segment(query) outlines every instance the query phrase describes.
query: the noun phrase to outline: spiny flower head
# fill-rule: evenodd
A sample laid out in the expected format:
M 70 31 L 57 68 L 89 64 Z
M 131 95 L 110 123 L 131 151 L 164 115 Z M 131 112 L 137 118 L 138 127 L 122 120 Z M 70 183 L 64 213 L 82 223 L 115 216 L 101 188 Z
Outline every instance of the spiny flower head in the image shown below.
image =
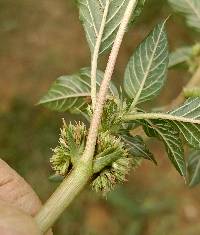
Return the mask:
M 63 127 L 61 130 L 61 132 L 59 140 L 59 145 L 54 149 L 53 150 L 53 154 L 50 160 L 51 165 L 56 174 L 63 175 L 67 174 L 70 167 L 70 166 L 75 165 L 83 151 L 84 150 L 87 133 L 86 126 L 82 123 L 77 123 L 74 125 L 70 123 L 68 126 L 64 121 Z
M 105 166 L 100 172 L 96 174 L 91 184 L 92 185 L 92 189 L 97 192 L 101 192 L 105 195 L 109 192 L 113 190 L 113 189 L 117 184 L 122 183 L 126 181 L 126 177 L 130 170 L 134 164 L 133 160 L 129 157 L 128 152 L 126 148 L 124 143 L 121 140 L 121 139 L 109 134 L 109 132 L 107 132 L 99 134 L 97 143 L 95 160 L 98 161 L 99 158 L 107 158 L 114 160 L 110 162 L 110 164 Z M 104 155 L 101 153 L 105 153 Z
M 129 150 L 122 138 L 117 136 L 113 134 L 111 130 L 112 125 L 117 125 L 112 130 L 115 131 L 117 126 L 121 125 L 121 122 L 119 113 L 123 115 L 123 111 L 118 113 L 113 114 L 113 118 L 109 124 L 107 121 L 107 125 L 111 128 L 105 131 L 101 128 L 100 128 L 97 139 L 94 156 L 93 163 L 93 173 L 94 171 L 93 179 L 91 183 L 92 189 L 97 192 L 102 192 L 104 195 L 112 190 L 117 184 L 122 183 L 126 181 L 126 176 L 129 172 L 132 167 L 137 165 L 137 161 L 135 161 L 133 156 L 130 155 Z M 70 123 L 68 126 L 64 121 L 63 129 L 62 127 L 59 140 L 59 144 L 53 151 L 53 155 L 50 160 L 52 167 L 55 171 L 56 175 L 60 175 L 64 176 L 68 174 L 71 169 L 76 165 L 82 155 L 85 148 L 86 141 L 87 135 L 87 130 L 84 124 L 79 122 L 74 125 Z M 111 100 L 107 105 L 107 112 L 111 117 L 110 110 L 120 110 L 116 103 Z
M 124 116 L 128 111 L 130 105 L 125 101 L 121 101 L 120 99 L 114 97 L 107 100 L 103 110 L 103 113 L 101 121 L 101 126 L 100 128 L 103 132 L 110 131 L 110 133 L 115 134 L 121 129 L 124 123 L 123 118 Z

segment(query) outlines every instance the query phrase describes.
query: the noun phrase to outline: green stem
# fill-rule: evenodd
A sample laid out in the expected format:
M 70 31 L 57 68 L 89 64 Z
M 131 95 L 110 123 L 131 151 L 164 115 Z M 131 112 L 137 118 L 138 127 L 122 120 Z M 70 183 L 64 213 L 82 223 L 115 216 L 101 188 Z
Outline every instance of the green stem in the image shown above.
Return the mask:
M 58 219 L 61 214 L 66 208 L 80 192 L 84 187 L 90 179 L 92 175 L 92 169 L 93 157 L 100 123 L 104 105 L 111 78 L 115 67 L 116 61 L 121 44 L 133 11 L 137 4 L 138 0 L 130 0 L 127 7 L 122 20 L 113 45 L 106 69 L 102 83 L 100 89 L 98 97 L 98 101 L 96 104 L 90 127 L 87 141 L 85 150 L 81 158 L 81 161 L 71 173 L 58 188 L 42 208 L 35 218 L 38 225 L 42 232 L 47 231 L 54 223 Z
M 137 120 L 151 119 L 150 120 L 156 119 L 160 119 L 174 121 L 183 122 L 187 123 L 200 124 L 200 120 L 180 116 L 176 116 L 171 114 L 159 113 L 138 113 L 134 114 L 129 114 L 124 117 L 124 120 L 128 121 Z
M 48 200 L 36 216 L 35 219 L 42 233 L 45 233 L 52 226 L 62 213 L 82 190 L 85 186 L 89 180 L 89 179 L 92 175 L 92 167 L 88 165 L 84 165 L 81 161 L 80 163 L 75 170 L 74 169 L 70 175 L 63 181 L 54 193 Z
M 108 166 L 115 161 L 119 159 L 120 155 L 121 152 L 119 151 L 117 152 L 116 150 L 115 152 L 107 155 L 100 158 L 96 158 L 98 159 L 94 160 L 93 169 L 93 173 L 97 173 L 101 171 L 101 170 L 107 166 Z
M 130 0 L 126 9 L 118 31 L 110 54 L 106 69 L 105 71 L 103 80 L 101 84 L 98 96 L 98 99 L 95 108 L 94 114 L 92 118 L 88 136 L 88 139 L 86 144 L 86 148 L 82 157 L 85 162 L 92 161 L 95 148 L 98 131 L 101 120 L 101 118 L 103 111 L 104 104 L 106 100 L 107 93 L 109 86 L 109 84 L 113 74 L 117 58 L 122 41 L 125 33 L 133 11 L 136 7 L 138 2 L 138 0 Z

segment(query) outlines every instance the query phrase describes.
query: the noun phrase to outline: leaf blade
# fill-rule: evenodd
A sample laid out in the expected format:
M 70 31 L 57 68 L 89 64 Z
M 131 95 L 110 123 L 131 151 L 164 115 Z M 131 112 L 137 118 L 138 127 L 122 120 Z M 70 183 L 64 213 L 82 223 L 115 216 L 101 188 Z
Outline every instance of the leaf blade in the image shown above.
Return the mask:
M 179 48 L 170 54 L 169 61 L 168 69 L 169 68 L 171 68 L 175 66 L 183 63 L 188 61 L 191 57 L 193 53 L 193 47 L 186 46 L 188 47 L 183 47 Z
M 199 149 L 200 147 L 200 123 L 199 125 L 200 119 L 200 98 L 198 97 L 196 98 L 189 98 L 183 105 L 178 108 L 174 110 L 169 112 L 172 115 L 179 116 L 191 119 L 195 120 L 194 121 L 194 123 L 192 122 L 189 123 L 173 122 L 174 124 L 180 131 L 185 140 L 191 147 Z M 195 123 L 196 120 L 199 123 Z
M 182 176 L 186 176 L 186 166 L 184 158 L 184 151 L 181 140 L 179 136 L 179 132 L 169 123 L 171 122 L 160 120 L 149 120 L 144 122 L 143 123 L 144 129 L 146 133 L 149 137 L 155 137 L 163 141 L 165 145 L 169 159 L 177 170 Z
M 59 77 L 52 85 L 46 95 L 43 96 L 38 103 L 39 105 L 43 105 L 48 108 L 52 110 L 62 112 L 69 111 L 73 113 L 79 110 L 84 110 L 86 107 L 88 102 L 87 101 L 90 96 L 90 86 L 91 88 L 90 79 L 90 68 L 83 68 L 76 74 L 64 76 Z M 112 96 L 118 96 L 118 92 L 115 86 L 110 82 L 109 91 Z M 97 86 L 99 87 L 104 75 L 101 71 L 97 71 Z
M 78 3 L 80 19 L 83 25 L 84 29 L 86 33 L 86 36 L 92 55 L 93 53 L 96 42 L 97 37 L 98 37 L 104 12 L 106 7 L 106 0 L 92 0 L 94 1 L 86 0 L 78 0 Z M 130 0 L 112 0 L 109 4 L 109 10 L 106 18 L 107 18 L 105 26 L 101 44 L 99 54 L 101 54 L 105 52 L 111 48 L 113 43 L 120 24 L 126 8 Z M 130 22 L 134 22 L 134 21 L 140 14 L 146 0 L 139 0 L 137 4 L 134 12 Z
M 188 178 L 187 176 L 188 183 L 190 187 L 193 187 L 199 184 L 200 182 L 200 151 L 198 150 L 196 151 L 191 152 L 188 158 L 187 168 L 188 174 Z
M 126 145 L 128 149 L 129 153 L 135 157 L 142 158 L 149 160 L 153 162 L 157 165 L 157 163 L 153 155 L 149 150 L 143 140 L 140 136 L 132 136 L 128 134 L 122 134 L 124 135 L 120 135 L 120 137 Z
M 126 92 L 129 97 L 134 99 L 133 102 L 134 107 L 137 103 L 141 103 L 149 100 L 153 98 L 159 94 L 160 90 L 164 84 L 166 79 L 166 75 L 168 64 L 168 44 L 167 35 L 165 29 L 165 21 L 158 24 L 150 34 L 146 38 L 137 48 L 135 52 L 129 61 L 125 73 L 124 84 L 124 88 Z
M 142 112 L 134 113 L 129 113 L 125 116 L 125 120 L 129 121 L 140 120 L 167 120 L 171 122 L 175 128 L 179 128 L 178 129 L 187 143 L 192 147 L 198 149 L 200 149 L 200 97 L 195 97 L 197 98 L 189 98 L 184 104 L 177 108 L 172 111 L 170 111 L 167 113 L 146 113 Z
M 175 0 L 169 0 L 169 3 L 174 10 L 184 15 L 185 15 L 186 21 L 186 22 L 188 26 L 193 28 L 199 32 L 200 32 L 200 1 L 198 0 L 179 0 L 173 1 Z

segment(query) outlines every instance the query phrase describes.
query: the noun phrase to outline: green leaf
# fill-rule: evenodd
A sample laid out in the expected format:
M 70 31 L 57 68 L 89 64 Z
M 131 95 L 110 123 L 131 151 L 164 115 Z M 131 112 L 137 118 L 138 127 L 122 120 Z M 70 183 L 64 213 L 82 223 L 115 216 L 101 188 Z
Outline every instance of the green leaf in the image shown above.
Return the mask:
M 142 120 L 167 120 L 171 122 L 172 125 L 173 123 L 174 128 L 177 128 L 182 135 L 185 140 L 191 147 L 195 148 L 200 149 L 200 98 L 198 97 L 196 98 L 189 98 L 183 105 L 176 109 L 167 113 L 140 113 L 130 113 L 126 115 L 124 119 L 127 121 Z
M 195 151 L 191 152 L 189 156 L 187 165 L 188 177 L 187 176 L 189 186 L 192 187 L 193 187 L 200 183 L 200 151 L 198 150 L 199 151 Z
M 179 171 L 182 175 L 184 173 L 183 156 L 183 151 L 182 142 L 179 136 L 182 136 L 187 143 L 193 148 L 200 149 L 200 98 L 198 97 L 196 98 L 189 98 L 183 105 L 176 109 L 167 113 L 145 113 L 141 112 L 129 114 L 125 115 L 125 121 L 137 121 L 143 125 L 145 122 L 147 127 L 145 130 L 148 136 L 154 137 L 158 137 L 164 141 L 167 148 L 168 154 L 171 160 L 175 166 Z
M 184 15 L 186 19 L 186 22 L 189 27 L 191 27 L 200 32 L 200 1 L 198 0 L 169 0 L 169 2 L 173 9 L 178 12 Z
M 55 175 L 51 175 L 48 177 L 49 181 L 53 182 L 54 183 L 58 183 L 63 181 L 64 179 L 64 177 L 63 176 L 54 174 Z
M 184 118 L 189 120 L 187 122 L 183 122 L 173 121 L 174 125 L 178 128 L 184 138 L 189 145 L 194 148 L 200 149 L 200 98 L 198 97 L 196 98 L 189 98 L 183 105 L 176 109 L 168 113 L 170 114 L 170 115 Z
M 168 68 L 170 68 L 183 63 L 188 61 L 192 56 L 193 52 L 193 47 L 189 47 L 189 46 L 187 47 L 182 47 L 171 53 L 169 59 L 169 64 Z
M 128 149 L 130 154 L 134 156 L 132 157 L 142 158 L 153 161 L 156 165 L 157 163 L 153 155 L 149 150 L 143 140 L 140 136 L 132 136 L 128 134 L 124 135 L 126 134 L 120 136 L 126 145 Z
M 74 112 L 78 112 L 79 110 L 83 110 L 87 107 L 88 99 L 89 98 L 90 98 L 90 68 L 83 68 L 76 74 L 64 76 L 59 77 L 53 84 L 50 88 L 46 95 L 43 96 L 39 102 L 39 104 L 41 104 L 50 109 L 53 110 L 61 112 L 67 111 Z M 111 83 L 110 84 L 109 91 L 112 96 L 117 96 L 118 98 L 118 92 L 115 86 Z M 104 75 L 101 71 L 97 71 L 97 83 L 98 87 L 99 87 Z
M 106 9 L 106 0 L 78 0 L 78 4 L 80 15 L 80 20 L 82 21 L 91 52 L 93 54 L 94 49 L 96 44 L 96 40 L 98 37 L 105 9 Z M 106 19 L 106 23 L 104 29 L 103 36 L 99 53 L 100 54 L 110 49 L 111 48 L 117 33 L 118 29 L 127 6 L 130 0 L 110 0 L 108 12 Z M 131 21 L 132 23 L 140 13 L 143 6 L 146 0 L 139 0 L 135 10 L 132 17 Z
M 160 90 L 163 86 L 166 79 L 166 76 L 168 64 L 168 44 L 167 35 L 165 29 L 165 22 L 161 22 L 163 23 L 158 24 L 154 29 L 147 37 L 138 47 L 128 63 L 125 73 L 124 86 L 126 92 L 129 97 L 134 99 L 132 106 L 134 107 L 137 103 L 144 102 L 153 98 L 159 94 Z
M 149 137 L 155 137 L 159 139 L 164 142 L 169 159 L 181 175 L 185 176 L 186 174 L 186 169 L 184 157 L 184 151 L 183 147 L 178 130 L 171 125 L 171 123 L 167 121 L 161 120 L 147 120 L 142 122 L 144 129 L 146 133 Z

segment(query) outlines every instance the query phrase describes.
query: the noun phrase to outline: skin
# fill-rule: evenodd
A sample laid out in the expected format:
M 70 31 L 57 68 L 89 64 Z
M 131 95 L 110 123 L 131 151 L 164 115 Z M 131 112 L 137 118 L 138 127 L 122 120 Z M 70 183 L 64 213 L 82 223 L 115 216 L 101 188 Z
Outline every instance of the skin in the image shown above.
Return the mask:
M 41 234 L 33 218 L 33 217 L 38 211 L 42 205 L 40 200 L 29 184 L 1 159 L 0 160 L 0 235 L 25 235 L 29 234 L 34 235 L 41 235 Z M 53 235 L 50 230 L 46 235 Z

